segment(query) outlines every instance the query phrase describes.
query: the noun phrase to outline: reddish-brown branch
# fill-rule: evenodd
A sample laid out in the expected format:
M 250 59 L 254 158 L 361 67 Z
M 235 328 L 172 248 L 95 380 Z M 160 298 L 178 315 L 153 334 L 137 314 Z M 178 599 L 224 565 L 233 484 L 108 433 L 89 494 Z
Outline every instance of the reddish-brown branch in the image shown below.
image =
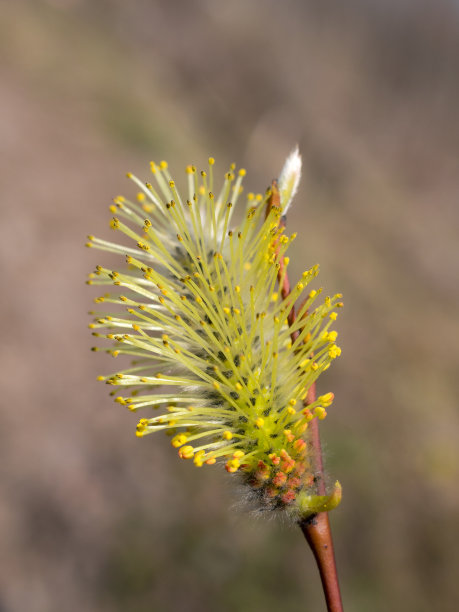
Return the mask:
M 327 606 L 328 612 L 342 612 L 343 608 L 338 579 L 330 524 L 327 512 L 321 512 L 299 521 L 299 525 L 312 551 L 319 570 Z M 326 494 L 322 453 L 319 432 L 318 421 L 316 417 L 310 423 L 309 427 L 313 461 L 316 478 L 317 494 L 322 495 Z M 290 286 L 283 256 L 280 260 L 278 276 L 282 298 L 284 299 L 290 294 Z M 280 206 L 279 192 L 277 188 L 277 181 L 273 181 L 271 188 L 271 195 L 268 201 L 267 212 L 274 206 Z M 316 400 L 316 386 L 314 382 L 309 389 L 303 405 L 308 406 Z M 288 322 L 290 326 L 295 322 L 295 310 L 293 304 L 288 316 Z M 292 332 L 292 342 L 296 339 L 298 332 Z M 285 220 L 281 219 L 281 224 L 285 227 Z
M 338 579 L 332 539 L 328 513 L 322 512 L 298 523 L 314 555 L 320 574 L 328 612 L 342 612 L 343 608 Z
M 300 521 L 299 525 L 314 555 L 319 570 L 327 606 L 328 612 L 342 612 L 343 608 L 339 584 L 328 512 L 322 512 Z M 317 482 L 317 491 L 320 496 L 326 494 L 322 453 L 320 440 L 318 420 L 314 418 L 310 423 L 310 441 L 313 451 L 314 466 Z M 316 398 L 315 383 L 309 389 L 305 405 L 311 404 Z

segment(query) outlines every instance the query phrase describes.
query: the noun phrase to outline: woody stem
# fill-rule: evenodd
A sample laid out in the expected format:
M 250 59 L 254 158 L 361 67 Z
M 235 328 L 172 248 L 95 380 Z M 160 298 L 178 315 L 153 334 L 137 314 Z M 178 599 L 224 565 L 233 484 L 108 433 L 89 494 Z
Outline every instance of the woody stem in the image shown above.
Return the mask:
M 327 512 L 321 512 L 299 521 L 299 525 L 312 551 L 318 567 L 320 575 L 328 612 L 343 612 L 342 600 L 340 592 L 330 524 Z M 322 454 L 319 431 L 318 421 L 315 417 L 310 423 L 310 429 L 312 457 L 316 476 L 318 495 L 326 495 Z M 279 260 L 280 266 L 278 274 L 279 282 L 282 278 L 282 284 L 279 289 L 284 300 L 290 293 L 290 286 L 287 272 L 285 268 L 284 257 Z M 271 195 L 268 201 L 267 212 L 274 206 L 280 206 L 279 192 L 277 188 L 277 181 L 273 181 L 271 188 Z M 316 386 L 314 382 L 309 389 L 307 396 L 304 402 L 305 406 L 309 405 L 316 400 Z M 288 316 L 288 322 L 291 327 L 295 319 L 295 311 L 293 306 Z M 296 338 L 299 332 L 292 332 L 292 343 Z M 285 225 L 285 221 L 283 217 L 280 224 Z
M 321 512 L 299 521 L 299 525 L 314 555 L 320 574 L 328 612 L 342 612 L 343 608 L 338 578 L 331 530 L 328 512 Z M 325 495 L 325 487 L 323 465 L 318 422 L 316 418 L 310 422 L 310 432 L 316 476 L 318 480 L 318 494 Z M 305 403 L 308 404 L 315 400 L 315 384 L 310 389 Z

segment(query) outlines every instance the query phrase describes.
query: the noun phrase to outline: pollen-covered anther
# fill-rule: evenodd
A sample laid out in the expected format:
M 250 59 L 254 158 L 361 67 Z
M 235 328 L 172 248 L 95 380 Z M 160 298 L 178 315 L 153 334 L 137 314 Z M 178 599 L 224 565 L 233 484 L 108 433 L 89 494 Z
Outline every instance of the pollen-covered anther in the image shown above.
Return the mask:
M 240 462 L 237 458 L 235 459 L 231 459 L 226 462 L 225 467 L 226 471 L 230 473 L 233 473 L 237 471 L 240 467 Z
M 334 344 L 332 345 L 331 345 L 328 351 L 328 356 L 331 358 L 329 359 L 334 359 L 341 355 L 341 348 L 335 344 Z
M 280 457 L 275 453 L 270 453 L 268 456 L 268 458 L 272 461 L 273 465 L 279 465 L 280 461 Z
M 136 429 L 136 434 L 139 438 L 143 436 L 148 425 L 148 420 L 144 418 L 142 418 L 138 423 Z
M 298 439 L 293 443 L 293 447 L 298 453 L 302 453 L 306 448 L 306 442 L 302 439 Z
M 323 407 L 327 407 L 331 405 L 334 399 L 334 395 L 331 391 L 329 393 L 319 396 L 317 401 L 319 401 Z
M 284 493 L 281 497 L 281 501 L 285 504 L 287 505 L 292 503 L 296 498 L 296 493 L 293 489 L 289 489 L 288 491 Z
M 289 473 L 294 469 L 296 463 L 294 459 L 290 458 L 281 462 L 281 468 L 284 472 Z
M 173 437 L 171 441 L 171 445 L 176 448 L 177 448 L 185 444 L 188 438 L 185 434 L 181 433 Z
M 193 458 L 194 454 L 194 449 L 191 445 L 187 445 L 181 447 L 178 452 L 180 458 L 185 459 L 189 459 Z
M 320 420 L 326 419 L 327 413 L 324 407 L 320 406 L 319 406 L 314 409 L 314 415 Z
M 277 473 L 272 480 L 272 483 L 277 487 L 281 487 L 286 483 L 287 479 L 287 474 L 281 471 L 277 472 Z
M 265 481 L 269 479 L 270 475 L 270 469 L 268 465 L 261 460 L 259 460 L 255 474 L 255 478 L 259 481 Z
M 287 484 L 289 488 L 294 489 L 296 489 L 300 487 L 302 483 L 301 479 L 299 476 L 291 475 L 289 479 Z M 295 475 L 297 472 L 297 470 L 295 470 Z
M 279 493 L 279 489 L 273 486 L 272 487 L 268 487 L 266 490 L 266 493 L 267 497 L 272 499 L 276 497 Z
M 280 455 L 282 459 L 281 468 L 283 472 L 288 473 L 292 471 L 295 466 L 295 461 L 288 453 L 285 449 L 281 449 Z
M 203 450 L 199 450 L 195 455 L 193 460 L 195 465 L 198 467 L 200 467 L 203 465 L 205 457 L 205 451 Z

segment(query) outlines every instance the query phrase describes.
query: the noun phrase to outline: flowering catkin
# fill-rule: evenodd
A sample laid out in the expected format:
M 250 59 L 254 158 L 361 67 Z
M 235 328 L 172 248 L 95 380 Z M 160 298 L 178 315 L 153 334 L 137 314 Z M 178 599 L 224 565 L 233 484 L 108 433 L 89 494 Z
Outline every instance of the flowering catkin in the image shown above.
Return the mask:
M 297 189 L 302 162 L 296 150 L 290 155 L 279 178 L 280 206 L 267 205 L 272 192 L 246 196 L 241 223 L 233 225 L 231 217 L 240 197 L 245 171 L 230 167 L 218 192 L 213 190 L 213 158 L 209 158 L 209 170 L 198 173 L 194 166 L 187 166 L 188 196 L 183 200 L 164 162 L 150 165 L 155 184 L 143 183 L 132 174 L 127 175 L 140 189 L 134 202 L 119 196 L 113 202 L 111 228 L 129 238 L 130 247 L 89 236 L 87 246 L 125 255 L 127 265 L 115 271 L 99 266 L 89 278 L 88 284 L 115 286 L 115 291 L 94 299 L 97 304 L 109 305 L 108 310 L 94 312 L 93 335 L 110 341 L 108 346 L 92 348 L 115 356 L 128 354 L 133 360 L 130 368 L 99 378 L 114 387 L 115 401 L 133 411 L 143 410 L 136 434 L 141 437 L 161 429 L 171 436 L 171 443 L 181 458 L 193 460 L 197 467 L 223 462 L 228 473 L 239 472 L 263 508 L 284 508 L 297 517 L 336 505 L 339 497 L 339 486 L 328 496 L 316 495 L 307 432 L 311 419 L 324 419 L 334 394 L 326 393 L 308 406 L 303 405 L 310 386 L 341 352 L 336 343 L 337 332 L 330 329 L 341 303 L 339 294 L 314 305 L 322 290 L 305 290 L 318 273 L 318 265 L 306 271 L 284 300 L 279 293 L 289 261 L 285 253 L 297 234 L 286 235 L 281 217 Z M 286 319 L 300 296 L 304 300 L 291 326 Z

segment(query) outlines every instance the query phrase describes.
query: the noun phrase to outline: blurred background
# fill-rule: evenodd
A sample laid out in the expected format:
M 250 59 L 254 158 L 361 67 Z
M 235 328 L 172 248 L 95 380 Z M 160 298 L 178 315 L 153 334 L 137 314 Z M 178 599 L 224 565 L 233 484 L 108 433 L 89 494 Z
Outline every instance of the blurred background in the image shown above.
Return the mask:
M 271 612 L 322 611 L 324 606 L 316 567 L 297 527 L 258 519 L 233 504 L 238 497 L 226 472 L 182 462 L 160 434 L 139 441 L 134 435 L 137 418 L 112 402 L 97 376 L 121 365 L 89 351 L 93 341 L 87 328 L 94 290 L 85 285 L 86 273 L 111 256 L 84 248 L 86 233 L 109 237 L 109 205 L 116 194 L 134 195 L 126 170 L 148 180 L 150 159 L 167 159 L 178 183 L 185 179 L 184 166 L 215 156 L 221 175 L 233 160 L 247 169 L 246 190 L 261 192 L 279 172 L 287 153 L 298 142 L 304 159 L 304 180 L 287 225 L 302 232 L 291 253 L 295 273 L 320 262 L 320 283 L 329 293 L 344 292 L 345 307 L 338 321 L 343 355 L 320 381 L 321 391 L 333 390 L 337 399 L 321 429 L 329 475 L 342 481 L 344 502 L 331 516 L 346 612 L 456 611 L 459 604 L 459 414 L 456 406 L 459 388 L 459 219 L 458 196 L 459 146 L 459 3 L 452 0 L 233 0 L 132 1 L 114 0 L 0 0 L 0 216 L 1 318 L 0 369 L 0 612 L 218 611 Z

